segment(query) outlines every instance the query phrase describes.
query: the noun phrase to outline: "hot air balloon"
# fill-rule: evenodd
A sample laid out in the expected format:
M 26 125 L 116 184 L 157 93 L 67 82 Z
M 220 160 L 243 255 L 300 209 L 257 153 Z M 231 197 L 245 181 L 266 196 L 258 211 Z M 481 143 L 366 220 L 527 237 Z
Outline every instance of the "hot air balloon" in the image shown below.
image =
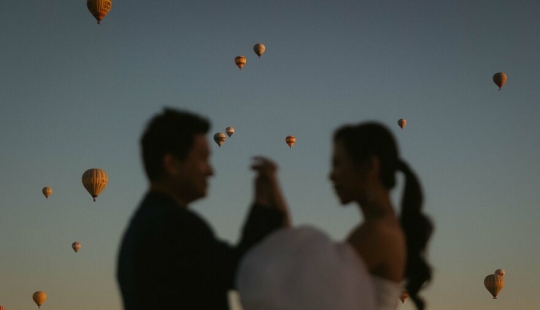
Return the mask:
M 287 136 L 285 140 L 287 144 L 288 144 L 291 149 L 292 147 L 295 143 L 296 142 L 296 138 L 293 136 Z
M 402 129 L 406 126 L 407 122 L 405 119 L 399 119 L 397 123 L 398 123 L 398 124 L 401 128 Z
M 242 56 L 237 56 L 235 59 L 235 64 L 239 67 L 240 71 L 244 66 L 246 63 L 246 59 L 245 57 L 241 55 Z
M 403 290 L 401 295 L 399 299 L 402 301 L 403 304 L 404 302 L 409 296 L 408 292 L 407 290 Z
M 101 169 L 93 168 L 85 171 L 82 177 L 82 183 L 83 185 L 93 198 L 94 203 L 97 197 L 106 186 L 108 182 L 108 177 L 105 171 Z
M 261 43 L 256 43 L 253 48 L 255 53 L 257 54 L 259 58 L 265 51 L 265 46 Z
M 506 74 L 502 72 L 499 72 L 493 75 L 493 80 L 495 84 L 499 87 L 499 89 L 500 91 L 503 85 L 504 85 L 507 80 L 507 76 Z
M 226 130 L 226 134 L 230 137 L 234 134 L 235 130 L 233 127 L 227 127 Z
M 87 8 L 96 19 L 98 24 L 100 24 L 101 20 L 107 15 L 112 6 L 112 0 L 87 0 Z
M 497 269 L 494 274 L 503 277 L 505 276 L 505 270 L 503 269 Z
M 50 187 L 43 187 L 42 191 L 43 195 L 47 198 L 52 194 L 52 188 Z
M 33 295 L 32 297 L 34 301 L 38 306 L 38 308 L 40 308 L 42 304 L 46 301 L 47 296 L 45 292 L 41 291 L 36 291 Z
M 226 138 L 225 134 L 220 132 L 214 135 L 214 140 L 218 145 L 219 147 L 225 142 Z
M 73 250 L 77 253 L 80 249 L 81 248 L 81 244 L 78 242 L 73 242 L 72 245 Z
M 501 275 L 492 274 L 487 276 L 486 276 L 484 280 L 484 284 L 487 290 L 492 294 L 493 298 L 493 299 L 497 299 L 497 296 L 504 286 L 504 279 Z
M 0 306 L 0 310 L 4 310 L 6 309 L 2 306 Z

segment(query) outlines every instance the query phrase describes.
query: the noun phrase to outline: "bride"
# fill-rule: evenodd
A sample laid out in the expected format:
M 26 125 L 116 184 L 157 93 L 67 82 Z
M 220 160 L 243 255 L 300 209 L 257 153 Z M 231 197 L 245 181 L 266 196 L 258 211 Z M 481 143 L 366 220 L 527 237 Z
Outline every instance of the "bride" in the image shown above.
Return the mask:
M 310 226 L 282 229 L 269 236 L 245 255 L 239 267 L 236 280 L 241 302 L 245 310 L 331 310 L 392 310 L 397 307 L 398 299 L 405 289 L 419 310 L 424 310 L 425 306 L 418 293 L 431 278 L 431 270 L 424 257 L 427 243 L 433 231 L 433 224 L 422 212 L 422 191 L 416 175 L 399 156 L 397 146 L 390 131 L 382 125 L 374 122 L 342 126 L 334 135 L 332 166 L 329 178 L 342 205 L 357 203 L 364 220 L 354 228 L 344 242 L 334 242 L 324 233 Z M 259 184 L 259 191 L 265 191 L 269 202 L 286 208 L 276 177 L 276 166 L 268 160 L 260 159 L 267 162 L 266 185 Z M 405 181 L 400 216 L 396 215 L 390 197 L 390 192 L 395 185 L 395 176 L 398 171 L 404 173 Z

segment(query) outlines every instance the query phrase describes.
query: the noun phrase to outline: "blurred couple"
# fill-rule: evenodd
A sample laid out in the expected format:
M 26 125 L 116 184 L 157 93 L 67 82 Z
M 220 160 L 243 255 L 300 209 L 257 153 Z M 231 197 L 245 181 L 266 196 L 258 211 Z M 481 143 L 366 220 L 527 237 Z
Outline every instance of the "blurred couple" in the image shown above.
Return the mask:
M 405 289 L 419 310 L 426 307 L 418 294 L 431 277 L 431 270 L 425 259 L 426 246 L 433 230 L 432 222 L 422 213 L 422 191 L 416 175 L 400 157 L 394 138 L 388 129 L 376 122 L 342 126 L 334 133 L 332 163 L 329 178 L 342 205 L 356 203 L 364 220 L 353 228 L 347 239 L 340 242 L 332 241 L 325 232 L 311 226 L 292 227 L 288 208 L 279 185 L 276 163 L 266 158 L 258 156 L 251 167 L 255 172 L 254 195 L 243 229 L 240 241 L 235 247 L 219 240 L 208 223 L 188 207 L 191 202 L 206 196 L 207 180 L 213 173 L 207 136 L 210 125 L 208 121 L 192 113 L 171 109 L 166 109 L 151 120 L 141 138 L 142 157 L 150 187 L 132 217 L 122 240 L 117 267 L 117 277 L 125 309 L 202 309 L 215 310 L 228 309 L 227 290 L 237 289 L 244 310 L 394 310 L 402 293 Z M 404 173 L 405 182 L 399 218 L 390 200 L 390 192 L 395 185 L 397 172 Z

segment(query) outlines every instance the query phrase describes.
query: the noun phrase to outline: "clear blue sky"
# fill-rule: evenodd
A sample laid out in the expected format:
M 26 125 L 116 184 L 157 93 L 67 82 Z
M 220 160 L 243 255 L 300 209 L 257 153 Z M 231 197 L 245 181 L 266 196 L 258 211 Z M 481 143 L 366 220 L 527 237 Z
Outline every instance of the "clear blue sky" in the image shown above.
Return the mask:
M 540 244 L 537 226 L 540 218 L 540 143 L 536 123 L 539 117 L 540 27 L 540 5 L 539 1 L 293 1 L 172 1 L 113 0 L 113 8 L 98 26 L 82 1 L 4 1 L 0 6 L 0 146 L 0 304 L 8 310 L 33 309 L 32 292 L 43 289 L 50 296 L 42 309 L 70 310 L 74 309 L 121 310 L 120 297 L 114 276 L 120 237 L 147 186 L 139 156 L 138 139 L 149 117 L 168 106 L 191 110 L 212 120 L 211 135 L 233 125 L 237 131 L 220 149 L 212 142 L 212 162 L 217 174 L 211 179 L 210 196 L 191 206 L 210 221 L 220 237 L 235 243 L 252 194 L 250 160 L 253 155 L 266 155 L 279 162 L 281 181 L 296 224 L 314 223 L 339 241 L 362 219 L 354 206 L 340 207 L 328 181 L 332 132 L 342 124 L 376 119 L 390 127 L 399 142 L 402 156 L 416 170 L 425 189 L 426 211 L 436 222 L 436 232 L 430 245 L 429 258 L 434 268 L 434 280 L 424 294 L 432 310 L 470 310 L 537 309 L 536 275 L 540 270 Z M 110 182 L 95 204 L 80 182 L 83 171 L 96 166 L 108 172 Z M 495 301 L 483 287 L 483 278 L 498 268 L 506 269 L 506 286 Z M 505 71 L 509 80 L 500 92 L 492 81 L 493 73 Z M 267 51 L 259 60 L 252 50 L 254 43 L 264 42 Z M 245 55 L 248 62 L 241 72 L 233 63 L 236 55 Z M 290 150 L 284 141 L 286 135 L 295 135 L 298 143 Z M 44 185 L 55 190 L 47 201 L 40 192 Z M 78 255 L 70 247 L 75 240 L 83 245 Z M 401 196 L 401 184 L 392 195 L 397 204 Z M 403 131 L 397 125 L 399 117 L 409 122 Z M 398 308 L 412 310 L 412 303 L 408 302 Z

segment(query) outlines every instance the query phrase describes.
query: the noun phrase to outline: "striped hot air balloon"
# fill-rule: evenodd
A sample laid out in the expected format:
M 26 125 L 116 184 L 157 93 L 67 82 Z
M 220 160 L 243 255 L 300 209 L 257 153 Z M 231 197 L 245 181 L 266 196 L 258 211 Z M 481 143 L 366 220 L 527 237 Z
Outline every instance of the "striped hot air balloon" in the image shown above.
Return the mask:
M 408 292 L 407 290 L 403 290 L 401 295 L 399 299 L 402 301 L 403 304 L 405 301 L 409 296 Z
M 296 138 L 293 136 L 287 136 L 285 140 L 287 144 L 288 144 L 291 149 L 292 147 L 295 143 L 296 142 Z
M 5 310 L 5 308 L 4 307 L 0 305 L 0 310 Z
M 98 196 L 106 186 L 108 182 L 108 177 L 105 171 L 101 169 L 93 168 L 85 171 L 82 177 L 82 183 L 83 185 L 93 198 L 94 202 Z
M 245 56 L 240 55 L 235 58 L 235 63 L 239 68 L 241 70 L 243 68 L 247 61 L 245 57 Z
M 38 306 L 38 308 L 40 308 L 42 304 L 46 301 L 47 297 L 46 293 L 42 291 L 36 291 L 33 295 L 32 297 L 34 301 Z
M 487 276 L 486 276 L 484 280 L 484 284 L 487 290 L 492 294 L 493 298 L 493 299 L 497 299 L 497 296 L 504 286 L 504 279 L 501 275 L 492 274 Z
M 73 242 L 72 245 L 73 250 L 77 253 L 80 249 L 81 248 L 81 244 L 78 242 Z
M 100 24 L 101 20 L 107 15 L 110 10 L 112 6 L 112 0 L 87 0 L 87 5 L 88 9 L 91 13 L 96 19 L 98 24 Z
M 50 187 L 43 187 L 42 191 L 43 195 L 47 198 L 52 194 L 52 188 Z

